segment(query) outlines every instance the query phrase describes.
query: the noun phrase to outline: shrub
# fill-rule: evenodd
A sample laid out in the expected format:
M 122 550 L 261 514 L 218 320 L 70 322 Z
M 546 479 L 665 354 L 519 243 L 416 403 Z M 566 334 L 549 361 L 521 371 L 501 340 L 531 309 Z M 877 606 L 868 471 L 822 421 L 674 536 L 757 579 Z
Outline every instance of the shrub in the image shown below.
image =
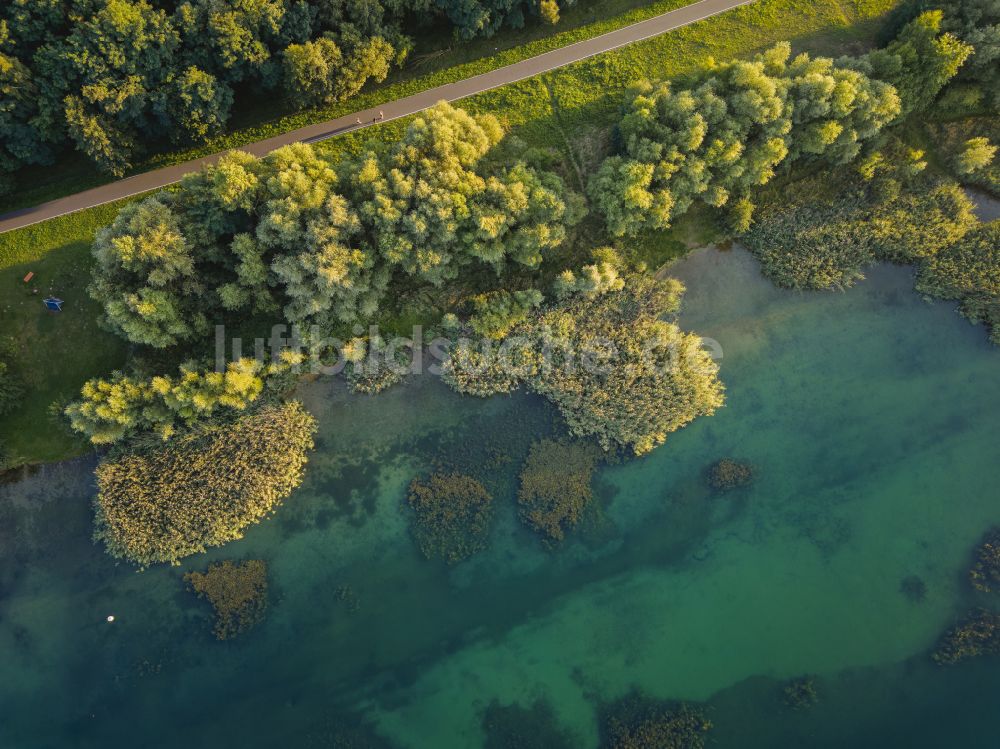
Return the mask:
M 699 416 L 712 414 L 723 402 L 723 388 L 717 377 L 718 367 L 701 347 L 701 339 L 660 318 L 677 311 L 684 286 L 672 279 L 663 281 L 637 274 L 597 296 L 575 292 L 553 306 L 538 312 L 512 331 L 514 335 L 499 347 L 466 345 L 454 347 L 443 365 L 445 380 L 462 393 L 489 395 L 513 390 L 521 382 L 556 404 L 574 436 L 595 438 L 605 450 L 626 448 L 638 455 L 649 451 L 666 440 L 666 436 Z
M 415 479 L 410 486 L 407 503 L 414 511 L 413 533 L 421 552 L 428 558 L 441 558 L 450 563 L 459 562 L 485 548 L 492 519 L 492 497 L 479 482 L 468 476 L 457 474 L 433 474 L 426 480 Z
M 730 458 L 724 458 L 711 466 L 708 472 L 709 485 L 716 491 L 722 492 L 747 486 L 753 481 L 754 475 L 753 468 L 751 464 L 734 460 Z
M 712 729 L 712 724 L 700 711 L 686 705 L 666 705 L 649 700 L 637 695 L 630 695 L 613 706 L 606 720 L 604 746 L 608 749 L 702 749 L 705 745 L 705 735 Z
M 992 163 L 997 151 L 997 147 L 990 144 L 989 140 L 983 136 L 967 140 L 955 161 L 955 169 L 960 174 L 965 175 L 982 170 Z
M 215 611 L 214 633 L 219 640 L 230 639 L 250 629 L 262 620 L 267 606 L 267 567 L 263 560 L 250 560 L 237 564 L 227 560 L 210 566 L 206 572 L 192 572 L 185 574 L 184 578 L 191 590 L 210 603 Z
M 960 301 L 962 313 L 973 322 L 983 322 L 992 328 L 993 341 L 1000 343 L 1000 221 L 993 221 L 967 233 L 964 237 L 930 259 L 919 269 L 916 286 L 917 290 L 938 298 Z
M 815 705 L 818 701 L 818 695 L 813 677 L 804 676 L 793 679 L 786 683 L 783 689 L 786 704 L 791 708 L 795 710 L 806 709 Z
M 600 449 L 591 445 L 542 439 L 532 445 L 521 473 L 518 500 L 521 519 L 550 543 L 562 541 L 567 531 L 577 525 L 593 498 L 591 483 L 592 473 L 601 455 Z
M 622 289 L 591 298 L 576 296 L 539 316 L 534 334 L 540 354 L 549 349 L 548 362 L 527 380 L 529 387 L 556 404 L 574 437 L 594 438 L 606 450 L 625 448 L 640 456 L 664 442 L 668 435 L 702 415 L 710 415 L 724 403 L 723 388 L 718 379 L 718 366 L 703 348 L 700 338 L 661 318 L 677 310 L 684 286 L 672 279 L 661 281 L 640 275 L 630 277 Z M 580 355 L 567 365 L 559 357 L 559 351 L 564 343 Z
M 152 431 L 165 440 L 172 436 L 179 425 L 190 427 L 224 409 L 242 411 L 257 399 L 263 390 L 262 365 L 254 360 L 246 358 L 229 364 L 225 372 L 199 372 L 191 365 L 182 365 L 178 377 L 158 376 L 147 380 L 118 373 L 108 380 L 94 379 L 85 383 L 81 391 L 81 399 L 64 409 L 73 429 L 86 435 L 93 444 L 110 444 L 137 432 Z
M 951 183 L 934 184 L 917 181 L 902 189 L 893 177 L 882 176 L 867 185 L 854 179 L 840 179 L 829 173 L 805 180 L 764 206 L 759 213 L 757 222 L 744 237 L 744 242 L 760 261 L 763 271 L 778 285 L 790 288 L 846 288 L 862 277 L 864 268 L 878 260 L 908 263 L 935 256 L 963 238 L 977 223 L 971 202 L 958 185 Z M 896 164 L 888 169 L 907 170 L 908 164 Z M 817 192 L 826 199 L 820 202 L 815 199 Z M 788 199 L 789 192 L 799 197 Z
M 176 563 L 180 558 L 241 538 L 246 528 L 275 510 L 299 484 L 315 430 L 315 422 L 297 401 L 282 405 L 268 406 L 229 423 L 205 425 L 164 445 L 107 458 L 96 469 L 98 493 L 95 502 L 95 539 L 104 542 L 109 553 L 144 566 L 161 562 Z
M 980 608 L 972 612 L 960 623 L 943 635 L 932 655 L 933 660 L 940 665 L 950 665 L 971 657 L 1000 653 L 1000 615 Z
M 989 593 L 1000 589 L 1000 528 L 992 528 L 975 551 L 975 561 L 969 572 L 969 576 L 973 587 L 980 591 Z

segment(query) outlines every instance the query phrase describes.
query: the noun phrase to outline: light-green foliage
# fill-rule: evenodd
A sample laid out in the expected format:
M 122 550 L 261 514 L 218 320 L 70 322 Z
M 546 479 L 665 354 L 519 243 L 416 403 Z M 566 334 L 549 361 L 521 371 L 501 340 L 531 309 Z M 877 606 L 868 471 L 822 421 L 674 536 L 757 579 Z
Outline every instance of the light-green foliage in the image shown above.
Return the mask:
M 208 321 L 202 307 L 207 290 L 196 272 L 193 248 L 183 235 L 180 221 L 176 214 L 156 196 L 126 205 L 110 227 L 100 230 L 95 237 L 93 253 L 97 261 L 89 294 L 104 307 L 104 321 L 110 328 L 130 341 L 155 347 L 166 347 L 208 331 Z
M 942 11 L 936 10 L 923 13 L 907 25 L 893 41 L 883 49 L 875 50 L 860 58 L 844 58 L 843 63 L 852 65 L 873 77 L 892 84 L 898 93 L 901 103 L 899 118 L 904 118 L 914 112 L 926 110 L 973 52 L 973 48 L 950 33 L 942 33 Z
M 724 403 L 723 388 L 717 377 L 718 367 L 703 348 L 699 336 L 681 331 L 674 323 L 661 320 L 662 315 L 676 311 L 683 288 L 677 281 L 662 282 L 636 275 L 619 291 L 611 291 L 594 299 L 577 297 L 540 316 L 541 330 L 552 330 L 562 341 L 570 343 L 591 362 L 580 360 L 572 367 L 544 366 L 528 381 L 531 388 L 556 404 L 574 436 L 595 438 L 605 450 L 624 448 L 640 456 L 663 443 L 669 434 L 702 415 L 710 415 Z
M 497 119 L 487 115 L 476 117 L 443 102 L 414 119 L 400 141 L 383 157 L 371 150 L 345 168 L 352 177 L 346 189 L 371 239 L 369 249 L 409 274 L 436 286 L 456 276 L 462 266 L 479 261 L 501 270 L 508 261 L 531 267 L 538 266 L 544 253 L 564 241 L 566 224 L 578 220 L 578 209 L 557 175 L 537 171 L 521 163 L 505 169 L 482 170 L 481 161 L 504 134 Z
M 804 180 L 774 196 L 762 209 L 755 225 L 744 237 L 744 242 L 759 259 L 766 274 L 779 285 L 792 288 L 846 288 L 861 278 L 865 268 L 877 260 L 912 263 L 937 254 L 962 237 L 976 225 L 972 203 L 954 183 L 932 184 L 917 182 L 900 193 L 880 196 L 881 179 L 871 183 L 849 178 L 839 181 L 827 172 L 817 177 Z
M 983 170 L 992 163 L 997 151 L 997 146 L 992 145 L 986 137 L 978 137 L 967 140 L 955 161 L 955 171 L 962 175 L 966 175 Z
M 384 81 L 397 55 L 392 45 L 380 37 L 367 39 L 345 54 L 333 39 L 324 37 L 313 41 L 290 45 L 283 52 L 284 77 L 290 98 L 300 106 L 328 104 L 346 99 L 358 93 L 370 79 L 379 82 Z
M 720 208 L 736 195 L 744 224 L 748 213 L 745 193 L 771 180 L 778 165 L 809 156 L 840 164 L 855 158 L 863 142 L 873 137 L 899 113 L 899 101 L 891 87 L 825 59 L 800 55 L 792 59 L 789 45 L 783 42 L 752 60 L 712 65 L 692 88 L 681 88 L 667 82 L 645 87 L 630 103 L 619 127 L 625 153 L 608 159 L 591 181 L 590 191 L 613 235 L 635 235 L 645 229 L 668 229 L 673 218 L 686 212 L 696 200 Z
M 270 514 L 299 485 L 315 431 L 315 422 L 297 401 L 278 406 L 270 406 L 229 423 L 206 426 L 163 445 L 142 451 L 130 452 L 103 460 L 96 470 L 98 492 L 95 502 L 95 538 L 104 543 L 109 553 L 143 566 L 159 563 L 175 563 L 182 558 L 241 538 L 246 528 Z
M 474 332 L 480 337 L 496 340 L 504 339 L 515 327 L 526 319 L 531 310 L 539 306 L 543 300 L 542 294 L 535 289 L 511 292 L 500 290 L 476 296 L 472 301 L 474 312 L 469 322 Z
M 961 311 L 974 322 L 984 322 L 991 327 L 993 341 L 1000 344 L 1000 220 L 981 225 L 931 258 L 920 269 L 917 281 L 917 290 L 939 298 L 961 301 Z
M 93 249 L 98 262 L 91 294 L 102 304 L 111 327 L 132 342 L 162 348 L 206 334 L 209 319 L 238 311 L 269 312 L 282 308 L 287 322 L 306 328 L 317 324 L 327 331 L 338 324 L 373 321 L 392 273 L 397 270 L 423 284 L 439 285 L 473 264 L 502 272 L 508 263 L 533 268 L 567 237 L 567 227 L 580 218 L 580 201 L 554 173 L 540 171 L 519 162 L 506 169 L 487 164 L 483 159 L 504 134 L 494 117 L 474 117 L 443 102 L 412 121 L 399 142 L 389 151 L 371 149 L 357 159 L 334 164 L 304 144 L 286 146 L 259 160 L 238 152 L 223 157 L 218 164 L 183 179 L 178 190 L 127 206 L 109 229 L 99 233 Z
M 567 269 L 558 275 L 553 284 L 553 291 L 557 299 L 561 301 L 573 295 L 581 295 L 587 298 L 593 298 L 608 292 L 621 290 L 625 283 L 619 271 L 622 266 L 621 260 L 612 248 L 604 247 L 595 249 L 592 253 L 593 262 L 585 265 L 576 271 Z
M 455 346 L 445 366 L 444 378 L 453 388 L 467 394 L 486 395 L 508 391 L 522 383 L 552 401 L 559 409 L 573 435 L 596 439 L 605 450 L 625 448 L 640 456 L 664 442 L 669 434 L 701 415 L 710 415 L 723 404 L 723 389 L 717 377 L 718 368 L 695 335 L 682 332 L 674 323 L 663 320 L 662 315 L 676 312 L 684 287 L 675 280 L 661 281 L 635 274 L 620 288 L 597 296 L 575 295 L 550 308 L 544 309 L 513 330 L 512 347 Z
M 152 431 L 165 440 L 169 439 L 179 426 L 192 426 L 224 409 L 240 411 L 257 399 L 263 388 L 263 366 L 251 359 L 241 359 L 228 365 L 225 372 L 201 372 L 192 367 L 184 366 L 177 377 L 161 376 L 145 379 L 118 374 L 109 379 L 89 380 L 82 388 L 80 400 L 65 408 L 73 429 L 84 434 L 95 444 L 112 443 L 137 432 Z
M 701 67 L 707 54 L 721 60 L 746 55 L 784 38 L 794 38 L 796 47 L 831 55 L 868 46 L 882 14 L 894 4 L 889 0 L 844 3 L 827 0 L 760 0 L 704 22 L 640 42 L 530 80 L 509 85 L 465 99 L 462 106 L 472 112 L 493 112 L 530 147 L 582 149 L 618 120 L 621 91 L 635 80 L 686 77 Z M 29 269 L 48 279 L 58 277 L 57 291 L 73 305 L 74 313 L 55 317 L 36 312 L 28 302 L 0 310 L 8 330 L 17 332 L 16 369 L 32 374 L 21 407 L 0 423 L 0 434 L 16 454 L 28 460 L 55 460 L 80 453 L 81 444 L 49 426 L 45 413 L 51 401 L 72 399 L 84 381 L 125 365 L 125 348 L 120 339 L 99 329 L 95 323 L 100 312 L 84 293 L 91 260 L 89 249 L 96 228 L 111 222 L 121 203 L 90 209 L 0 236 L 0 276 L 13 288 Z M 470 76 L 649 17 L 683 4 L 682 0 L 658 0 L 652 3 L 614 0 L 600 8 L 595 22 L 590 6 L 563 11 L 558 35 L 538 26 L 516 34 L 454 46 L 433 56 L 413 58 L 409 67 L 382 87 L 364 92 L 350 102 L 305 112 L 282 114 L 274 96 L 252 97 L 262 108 L 241 119 L 241 128 L 201 146 L 157 154 L 142 162 L 143 169 L 185 161 L 381 103 Z M 106 181 L 82 165 L 67 164 L 35 174 L 4 205 L 6 209 L 30 205 Z M 325 154 L 351 154 L 397 141 L 408 123 L 404 119 L 323 143 Z M 666 238 L 667 252 L 640 252 L 653 265 L 684 250 L 678 242 Z M 9 9 L 43 13 L 42 2 L 13 0 Z M 63 10 L 61 4 L 48 2 L 57 17 Z M 650 241 L 660 247 L 659 233 L 649 233 Z M 58 368 L 47 366 L 55 357 L 62 363 Z M 74 344 L 87 339 L 88 347 Z

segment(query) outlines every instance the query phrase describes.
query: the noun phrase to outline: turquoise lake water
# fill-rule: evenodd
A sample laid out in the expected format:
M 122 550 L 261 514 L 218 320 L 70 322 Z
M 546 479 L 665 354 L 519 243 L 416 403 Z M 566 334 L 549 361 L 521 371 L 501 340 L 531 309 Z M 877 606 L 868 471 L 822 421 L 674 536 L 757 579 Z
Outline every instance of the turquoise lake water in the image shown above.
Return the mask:
M 482 401 L 455 395 L 426 375 L 373 398 L 347 395 L 339 383 L 320 380 L 302 388 L 301 398 L 320 421 L 320 436 L 302 488 L 243 540 L 175 567 L 136 572 L 91 543 L 91 461 L 49 466 L 0 490 L 0 747 L 314 747 L 383 746 L 439 749 L 489 747 L 481 716 L 490 705 L 544 705 L 567 747 L 596 747 L 601 706 L 637 688 L 656 698 L 703 703 L 713 722 L 713 747 L 995 747 L 1000 745 L 1000 667 L 989 658 L 940 669 L 927 657 L 939 634 L 977 602 L 964 579 L 974 545 L 1000 517 L 1000 350 L 945 303 L 927 303 L 913 293 L 911 270 L 881 266 L 847 293 L 791 293 L 773 288 L 744 251 L 694 253 L 671 270 L 688 285 L 681 325 L 720 342 L 727 406 L 670 437 L 666 444 L 641 460 L 601 468 L 595 480 L 598 511 L 557 551 L 547 551 L 515 519 L 516 476 L 531 441 L 561 428 L 546 403 L 524 393 Z M 489 550 L 454 568 L 426 561 L 414 550 L 402 505 L 408 481 L 437 463 L 476 474 L 496 496 L 497 516 Z M 263 624 L 231 643 L 214 641 L 208 608 L 184 589 L 182 574 L 219 559 L 263 558 L 270 567 L 271 603 Z M 751 461 L 758 479 L 742 493 L 714 497 L 704 483 L 705 467 L 726 455 Z M 794 712 L 783 706 L 782 682 L 802 674 L 813 674 L 821 700 L 813 710 Z M 914 574 L 926 583 L 926 597 L 916 602 L 900 591 L 901 580 Z

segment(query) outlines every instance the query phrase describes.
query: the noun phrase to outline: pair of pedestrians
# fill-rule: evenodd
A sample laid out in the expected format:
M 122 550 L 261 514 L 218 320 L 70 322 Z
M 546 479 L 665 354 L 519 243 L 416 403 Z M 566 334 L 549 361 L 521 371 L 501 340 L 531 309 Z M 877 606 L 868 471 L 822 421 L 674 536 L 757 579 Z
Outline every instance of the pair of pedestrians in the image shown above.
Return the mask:
M 385 119 L 384 111 L 380 110 L 378 114 L 373 118 L 373 122 L 377 122 L 381 121 Z M 359 125 L 363 124 L 361 118 L 357 116 L 356 120 L 356 124 Z

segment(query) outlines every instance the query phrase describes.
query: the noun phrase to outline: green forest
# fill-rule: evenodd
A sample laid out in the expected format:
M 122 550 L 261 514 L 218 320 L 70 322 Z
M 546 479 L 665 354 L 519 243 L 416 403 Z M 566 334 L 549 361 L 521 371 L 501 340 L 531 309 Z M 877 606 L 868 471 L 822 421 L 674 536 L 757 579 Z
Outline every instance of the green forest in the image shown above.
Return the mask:
M 450 33 L 462 40 L 492 36 L 502 28 L 521 28 L 532 19 L 552 25 L 560 20 L 557 0 L 499 1 L 401 0 L 357 2 L 334 0 L 43 0 L 11 0 L 0 15 L 0 193 L 14 188 L 13 175 L 27 165 L 49 166 L 68 148 L 75 149 L 112 176 L 124 174 L 152 143 L 169 141 L 175 146 L 197 144 L 226 130 L 235 103 L 265 97 L 286 99 L 293 108 L 327 105 L 353 97 L 370 81 L 383 82 L 391 70 L 400 68 L 414 47 L 414 35 Z

